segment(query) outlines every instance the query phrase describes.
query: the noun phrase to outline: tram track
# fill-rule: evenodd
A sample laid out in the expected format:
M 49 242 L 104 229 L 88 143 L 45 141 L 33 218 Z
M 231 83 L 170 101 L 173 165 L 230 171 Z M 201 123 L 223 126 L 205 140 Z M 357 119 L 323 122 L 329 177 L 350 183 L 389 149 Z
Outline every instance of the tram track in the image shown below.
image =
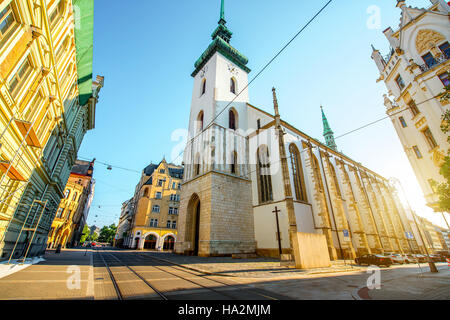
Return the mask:
M 279 300 L 268 295 L 260 293 L 248 288 L 242 289 L 240 284 L 231 284 L 214 279 L 207 275 L 192 271 L 166 261 L 146 255 L 142 255 L 135 253 L 127 253 L 127 258 L 120 257 L 110 252 L 97 250 L 96 252 L 99 256 L 108 273 L 114 288 L 118 300 L 136 299 L 136 288 L 140 288 L 140 292 L 139 297 L 145 298 L 151 296 L 155 297 L 162 300 L 176 300 L 179 295 L 188 295 L 193 294 L 192 299 L 196 294 L 205 297 L 201 299 L 226 300 L 236 300 L 240 299 L 247 294 L 251 296 L 249 299 Z M 153 272 L 162 275 L 168 275 L 170 278 L 158 277 L 153 279 L 142 275 L 142 272 Z M 136 266 L 149 267 L 144 271 L 136 270 Z

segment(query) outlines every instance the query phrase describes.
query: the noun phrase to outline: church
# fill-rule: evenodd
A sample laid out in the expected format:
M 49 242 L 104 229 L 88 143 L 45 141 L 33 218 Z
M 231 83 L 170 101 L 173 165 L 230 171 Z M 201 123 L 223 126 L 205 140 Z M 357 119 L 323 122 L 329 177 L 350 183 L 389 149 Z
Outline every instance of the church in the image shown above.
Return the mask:
M 325 144 L 311 137 L 281 118 L 275 89 L 273 89 L 274 115 L 251 105 L 248 88 L 248 76 L 251 71 L 247 66 L 248 59 L 230 44 L 232 33 L 226 25 L 223 0 L 218 25 L 212 34 L 212 42 L 196 62 L 192 76 L 194 80 L 189 123 L 189 138 L 185 148 L 183 161 L 185 168 L 181 193 L 177 239 L 174 251 L 179 254 L 205 256 L 224 256 L 254 254 L 267 257 L 294 256 L 314 255 L 316 251 L 322 250 L 329 260 L 352 259 L 358 254 L 391 252 L 408 253 L 418 250 L 417 241 L 406 237 L 412 231 L 404 209 L 388 180 L 337 150 L 333 132 L 322 109 Z

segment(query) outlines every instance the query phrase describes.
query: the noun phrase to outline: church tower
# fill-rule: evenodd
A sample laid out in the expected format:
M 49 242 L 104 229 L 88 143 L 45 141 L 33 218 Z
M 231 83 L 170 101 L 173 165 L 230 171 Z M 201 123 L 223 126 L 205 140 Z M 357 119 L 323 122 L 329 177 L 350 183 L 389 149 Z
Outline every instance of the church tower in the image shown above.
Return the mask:
M 245 134 L 247 130 L 247 105 L 249 98 L 247 89 L 249 68 L 247 67 L 248 59 L 229 44 L 233 33 L 226 26 L 224 7 L 224 0 L 221 3 L 220 19 L 217 27 L 212 34 L 212 42 L 195 63 L 195 69 L 191 75 L 194 79 L 189 126 L 189 135 L 184 154 L 185 172 L 181 195 L 178 238 L 175 248 L 176 253 L 204 256 L 212 256 L 229 255 L 237 253 L 253 253 L 255 249 L 251 180 L 249 176 L 248 155 L 248 139 Z
M 337 146 L 335 142 L 334 136 L 334 132 L 332 131 L 327 119 L 323 110 L 323 108 L 321 105 L 322 118 L 323 126 L 324 130 L 323 135 L 325 138 L 326 145 L 332 149 L 336 151 L 337 151 Z

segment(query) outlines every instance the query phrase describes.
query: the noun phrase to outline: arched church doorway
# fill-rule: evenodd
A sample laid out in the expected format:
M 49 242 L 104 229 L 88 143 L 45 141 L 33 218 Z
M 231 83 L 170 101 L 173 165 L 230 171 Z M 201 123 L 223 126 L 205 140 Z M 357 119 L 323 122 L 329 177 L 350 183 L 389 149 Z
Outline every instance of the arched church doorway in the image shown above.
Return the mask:
M 169 235 L 165 237 L 163 246 L 163 250 L 172 250 L 174 249 L 174 245 L 175 241 L 174 237 Z
M 157 237 L 155 235 L 151 234 L 145 238 L 144 247 L 144 249 L 156 249 L 156 247 Z
M 199 247 L 199 237 L 200 217 L 200 200 L 198 200 L 196 204 L 194 214 L 195 212 L 194 220 L 195 218 L 195 225 L 194 223 L 195 228 L 194 245 L 194 255 L 196 256 L 198 255 Z
M 188 207 L 188 212 L 186 224 L 187 227 L 186 232 L 186 240 L 190 242 L 190 254 L 197 256 L 198 255 L 199 247 L 200 212 L 201 208 L 200 199 L 197 194 L 193 194 L 189 202 Z

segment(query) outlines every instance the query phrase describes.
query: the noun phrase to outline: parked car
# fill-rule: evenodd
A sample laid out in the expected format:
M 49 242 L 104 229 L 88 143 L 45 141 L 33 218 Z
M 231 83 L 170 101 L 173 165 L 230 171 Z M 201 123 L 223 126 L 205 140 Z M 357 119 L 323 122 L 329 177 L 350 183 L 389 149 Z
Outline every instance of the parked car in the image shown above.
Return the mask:
M 393 263 L 392 259 L 389 257 L 384 256 L 379 254 L 367 254 L 356 258 L 355 261 L 358 265 L 366 264 L 369 265 L 385 266 L 390 267 Z
M 418 261 L 416 257 L 414 255 L 410 254 L 406 254 L 404 255 L 405 263 L 417 263 Z
M 430 258 L 431 258 L 433 262 L 446 262 L 446 257 L 443 256 L 439 254 L 430 254 Z
M 417 259 L 419 263 L 423 263 L 428 262 L 428 257 L 424 255 L 420 254 L 416 254 L 414 255 L 416 259 Z
M 389 257 L 393 262 L 394 263 L 402 264 L 405 263 L 405 259 L 401 254 L 391 253 L 385 253 L 384 256 Z

